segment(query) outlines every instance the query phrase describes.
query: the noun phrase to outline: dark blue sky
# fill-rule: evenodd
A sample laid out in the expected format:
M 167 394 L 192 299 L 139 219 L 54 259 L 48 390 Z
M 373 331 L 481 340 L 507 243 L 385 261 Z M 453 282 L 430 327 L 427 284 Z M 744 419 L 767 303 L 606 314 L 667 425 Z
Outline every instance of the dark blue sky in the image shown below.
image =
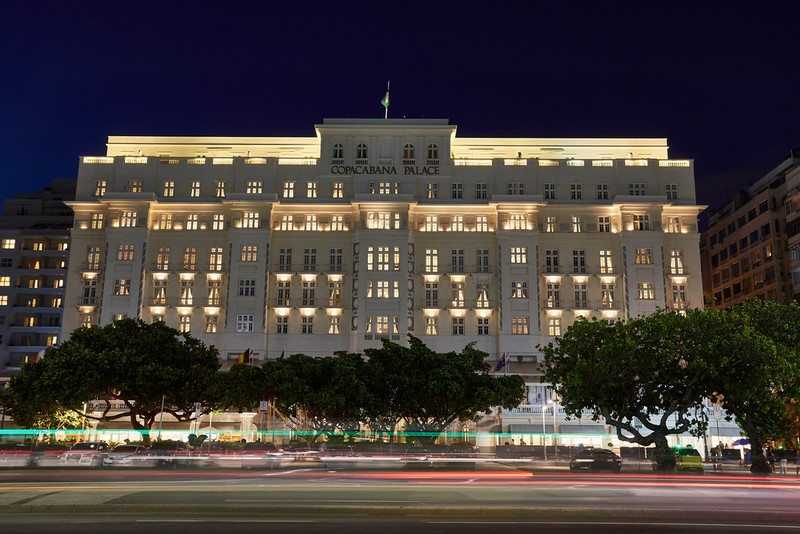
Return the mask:
M 672 158 L 695 158 L 699 203 L 716 204 L 772 167 L 800 141 L 797 99 L 800 4 L 795 2 L 695 1 L 630 2 L 565 0 L 513 2 L 370 2 L 72 1 L 20 1 L 4 6 L 0 29 L 0 151 L 4 197 L 45 186 L 54 177 L 75 177 L 79 155 L 103 155 L 107 135 L 313 135 L 313 125 L 326 117 L 382 117 L 380 102 L 387 79 L 392 81 L 390 116 L 449 118 L 463 136 L 588 137 L 669 137 Z

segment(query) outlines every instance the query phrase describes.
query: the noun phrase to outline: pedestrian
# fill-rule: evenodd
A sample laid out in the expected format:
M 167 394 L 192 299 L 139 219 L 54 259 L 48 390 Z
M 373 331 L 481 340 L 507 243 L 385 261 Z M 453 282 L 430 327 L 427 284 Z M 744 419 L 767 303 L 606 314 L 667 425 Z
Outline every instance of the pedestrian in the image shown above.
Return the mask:
M 767 447 L 767 458 L 770 468 L 771 472 L 775 473 L 775 464 L 776 458 L 773 450 L 771 446 Z
M 789 474 L 787 473 L 788 463 L 788 459 L 784 457 L 783 457 L 779 459 L 780 470 L 780 474 L 784 474 L 782 475 Z

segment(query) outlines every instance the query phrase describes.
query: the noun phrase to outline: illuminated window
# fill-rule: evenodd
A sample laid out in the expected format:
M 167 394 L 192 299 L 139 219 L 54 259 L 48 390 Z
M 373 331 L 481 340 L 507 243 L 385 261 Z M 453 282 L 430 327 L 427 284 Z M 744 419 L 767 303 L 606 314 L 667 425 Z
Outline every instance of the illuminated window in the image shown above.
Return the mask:
M 156 270 L 162 271 L 169 269 L 169 263 L 170 247 L 160 247 L 157 252 L 156 259 Z
M 94 197 L 102 197 L 106 194 L 107 184 L 107 180 L 98 180 L 95 184 L 95 188 Z
M 191 306 L 193 303 L 193 280 L 187 280 L 185 279 L 180 281 L 181 285 L 181 288 L 179 304 L 183 306 Z
M 134 257 L 134 244 L 119 244 L 117 250 L 117 261 L 133 261 Z
M 328 282 L 329 290 L 328 307 L 337 307 L 341 306 L 342 288 L 342 282 L 339 280 L 332 280 Z
M 212 220 L 212 230 L 224 230 L 225 228 L 224 215 L 220 214 L 214 214 Z
M 283 191 L 282 195 L 284 199 L 294 198 L 294 189 L 295 181 L 284 181 L 283 184 Z
M 528 285 L 527 281 L 512 281 L 511 290 L 511 298 L 516 299 L 528 299 Z
M 510 262 L 513 264 L 527 264 L 527 247 L 510 247 Z
M 0 276 L 0 286 L 5 287 L 9 287 L 11 284 L 10 280 L 10 276 Z
M 198 181 L 193 181 L 192 183 L 191 181 L 190 193 L 190 197 L 196 198 L 200 196 L 200 182 Z
M 185 247 L 183 255 L 183 262 L 182 266 L 184 271 L 191 271 L 195 270 L 196 266 L 196 247 Z
M 578 233 L 582 232 L 582 218 L 579 216 L 571 216 L 571 220 L 572 232 L 574 233 Z
M 334 182 L 332 192 L 333 190 L 332 197 L 335 198 L 343 198 L 344 194 L 343 196 L 344 184 L 341 182 Z
M 513 230 L 523 230 L 527 228 L 526 216 L 523 214 L 511 214 L 509 218 L 509 224 L 508 229 Z
M 257 245 L 242 245 L 241 250 L 241 262 L 257 262 Z
M 244 212 L 243 215 L 242 227 L 249 229 L 259 228 L 260 224 L 260 214 L 257 212 Z
M 215 197 L 218 198 L 225 198 L 226 194 L 225 189 L 226 189 L 226 185 L 224 181 L 217 181 L 215 184 Z
M 615 308 L 615 284 L 611 283 L 601 283 L 601 307 L 605 309 L 611 309 Z
M 528 317 L 522 316 L 516 316 L 512 318 L 512 335 L 529 335 L 529 324 Z
M 166 197 L 173 197 L 175 192 L 175 182 L 173 181 L 166 181 L 164 182 L 163 191 L 163 196 Z
M 635 263 L 639 265 L 653 265 L 653 254 L 651 248 L 635 248 Z
M 186 220 L 186 230 L 198 230 L 198 222 L 199 218 L 198 214 L 194 213 L 195 214 L 188 214 Z
M 88 327 L 92 325 L 92 314 L 81 314 L 80 317 L 80 326 L 83 327 Z
M 164 230 L 171 230 L 173 225 L 173 214 L 169 213 L 160 213 L 159 216 L 159 229 Z
M 439 272 L 438 257 L 438 249 L 425 249 L 425 272 L 432 273 Z
M 90 229 L 102 229 L 104 226 L 104 213 L 92 213 L 90 216 Z M 2 248 L 8 248 L 7 246 Z
M 545 223 L 545 232 L 552 233 L 557 231 L 557 218 L 554 216 L 546 216 Z
M 679 217 L 668 217 L 667 221 L 667 231 L 670 233 L 681 233 L 681 222 Z
M 88 246 L 87 249 L 87 268 L 93 270 L 99 269 L 100 263 L 100 246 Z
M 254 331 L 254 316 L 247 314 L 237 314 L 236 319 L 236 331 L 240 333 L 249 333 Z
M 428 199 L 438 199 L 438 183 L 426 183 L 426 195 Z
M 328 319 L 329 326 L 328 327 L 328 334 L 340 334 L 340 316 L 329 316 Z
M 459 215 L 452 217 L 451 221 L 450 230 L 453 231 L 464 232 L 464 217 Z
M 317 215 L 306 215 L 305 220 L 304 229 L 307 231 L 314 231 L 318 230 L 318 222 Z
M 561 336 L 561 318 L 548 318 L 548 336 Z
M 670 274 L 675 275 L 682 275 L 686 274 L 684 264 L 684 256 L 682 250 L 670 250 Z
M 246 186 L 246 194 L 263 194 L 263 185 L 262 181 L 247 181 Z
M 684 310 L 686 307 L 686 288 L 685 284 L 672 284 L 672 299 L 673 309 L 680 310 Z
M 488 216 L 476 216 L 476 232 L 489 232 Z
M 189 333 L 191 330 L 191 316 L 187 315 L 182 315 L 179 319 L 179 331 L 182 333 Z
M 221 302 L 221 280 L 207 280 L 207 306 L 220 306 Z
M 211 334 L 213 333 L 217 333 L 218 316 L 214 315 L 207 315 L 205 318 L 206 323 L 205 324 L 205 333 Z
M 126 185 L 126 192 L 131 193 L 141 193 L 143 190 L 142 181 L 128 181 Z
M 331 218 L 330 231 L 345 231 L 344 222 L 344 216 L 340 215 L 332 215 Z
M 654 300 L 655 297 L 654 292 L 654 282 L 638 282 L 637 285 L 637 298 L 640 300 Z
M 426 332 L 425 330 L 426 335 L 438 335 L 438 317 L 426 317 Z
M 611 251 L 609 250 L 602 250 L 599 252 L 600 262 L 600 274 L 609 274 L 613 273 L 613 267 Z
M 438 216 L 432 215 L 434 216 L 425 216 L 424 230 L 430 232 L 439 230 L 438 220 Z
M 307 198 L 317 198 L 318 194 L 318 183 L 316 182 L 307 182 Z
M 560 295 L 560 283 L 546 283 L 546 308 L 561 308 Z
M 293 215 L 283 215 L 281 219 L 280 230 L 285 231 L 294 231 L 294 226 Z
M 476 292 L 477 296 L 476 305 L 477 308 L 490 308 L 489 295 L 489 284 L 484 282 L 480 282 L 476 284 Z
M 130 279 L 126 279 L 116 278 L 114 285 L 114 295 L 119 296 L 130 296 Z
M 223 249 L 220 247 L 213 247 L 210 249 L 209 262 L 209 271 L 221 271 L 223 262 Z

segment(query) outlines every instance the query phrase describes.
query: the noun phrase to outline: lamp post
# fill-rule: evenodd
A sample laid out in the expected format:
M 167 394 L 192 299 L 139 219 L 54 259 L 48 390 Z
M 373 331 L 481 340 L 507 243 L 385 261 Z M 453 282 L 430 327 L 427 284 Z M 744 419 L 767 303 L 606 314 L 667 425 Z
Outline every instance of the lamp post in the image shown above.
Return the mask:
M 161 409 L 160 413 L 159 424 L 157 439 L 158 440 L 160 441 L 163 421 L 163 417 L 165 400 L 165 395 L 162 395 Z
M 544 459 L 546 462 L 547 458 L 546 434 L 546 418 L 545 420 L 547 404 L 541 405 L 542 419 L 542 443 L 543 447 Z
M 557 447 L 557 437 L 556 426 L 557 428 L 556 419 L 556 412 L 557 400 L 552 400 L 547 403 L 552 403 L 553 413 L 553 431 L 554 437 L 553 435 L 554 449 L 554 459 L 556 459 L 558 454 Z

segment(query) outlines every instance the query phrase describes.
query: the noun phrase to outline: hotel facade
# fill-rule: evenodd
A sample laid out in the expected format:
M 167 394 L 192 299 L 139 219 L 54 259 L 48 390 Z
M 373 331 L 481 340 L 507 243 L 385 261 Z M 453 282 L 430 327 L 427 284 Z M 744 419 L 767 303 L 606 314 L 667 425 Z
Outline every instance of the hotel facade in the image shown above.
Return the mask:
M 535 363 L 541 359 L 536 347 L 563 333 L 579 316 L 625 319 L 663 309 L 703 306 L 698 233 L 693 161 L 669 159 L 666 139 L 458 138 L 455 125 L 439 119 L 325 119 L 310 137 L 109 137 L 106 155 L 81 157 L 75 201 L 63 323 L 64 336 L 81 325 L 104 324 L 125 316 L 162 321 L 219 348 L 221 359 L 233 359 L 249 348 L 257 361 L 299 352 L 317 356 L 378 346 L 382 337 L 403 343 L 410 333 L 438 351 L 460 350 L 470 341 L 496 359 L 507 353 L 512 362 Z

